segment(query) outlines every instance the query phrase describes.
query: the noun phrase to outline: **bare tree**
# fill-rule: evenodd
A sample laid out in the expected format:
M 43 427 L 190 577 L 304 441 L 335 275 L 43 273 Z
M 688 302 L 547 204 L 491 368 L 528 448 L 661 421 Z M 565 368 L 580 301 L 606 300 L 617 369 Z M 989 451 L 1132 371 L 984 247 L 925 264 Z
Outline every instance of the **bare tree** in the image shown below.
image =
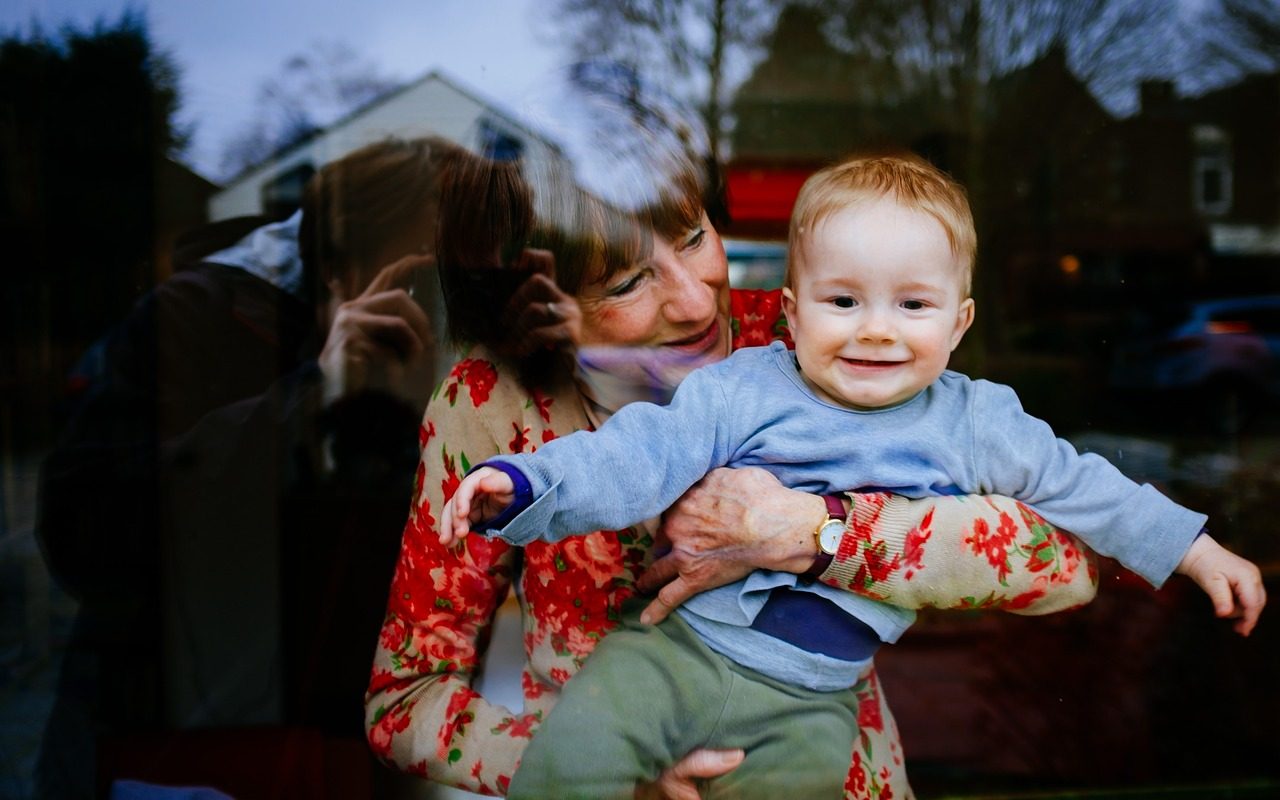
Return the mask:
M 831 16 L 830 32 L 838 47 L 881 62 L 880 75 L 897 75 L 895 92 L 932 98 L 945 113 L 956 115 L 966 128 L 978 122 L 973 116 L 981 111 L 983 88 L 996 77 L 1027 63 L 1056 47 L 1064 51 L 1072 71 L 1105 102 L 1141 77 L 1167 71 L 1169 17 L 1159 0 L 881 0 L 826 0 L 824 8 Z
M 339 42 L 322 42 L 288 58 L 277 73 L 263 82 L 257 93 L 254 117 L 224 145 L 221 166 L 223 173 L 230 176 L 266 159 L 279 150 L 298 142 L 344 115 L 373 101 L 399 86 L 400 82 L 383 74 L 376 64 L 364 59 L 348 46 Z
M 1216 0 L 1203 8 L 1196 25 L 1203 33 L 1203 63 L 1221 80 L 1230 80 L 1249 73 L 1270 72 L 1280 69 L 1280 0 Z
M 560 0 L 556 29 L 573 31 L 566 45 L 577 59 L 612 59 L 634 70 L 638 75 L 671 88 L 675 94 L 699 107 L 707 130 L 710 164 L 721 163 L 725 137 L 730 127 L 729 102 L 733 88 L 731 76 L 734 65 L 748 60 L 758 52 L 764 36 L 770 31 L 783 0 Z

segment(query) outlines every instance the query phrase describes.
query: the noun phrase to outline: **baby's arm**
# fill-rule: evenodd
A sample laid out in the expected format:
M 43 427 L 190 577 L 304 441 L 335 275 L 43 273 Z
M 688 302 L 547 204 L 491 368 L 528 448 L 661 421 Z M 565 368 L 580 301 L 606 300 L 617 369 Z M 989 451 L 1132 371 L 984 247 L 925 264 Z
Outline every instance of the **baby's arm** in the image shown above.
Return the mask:
M 1223 618 L 1235 618 L 1234 630 L 1242 636 L 1248 636 L 1254 627 L 1266 601 L 1266 594 L 1258 567 L 1251 562 L 1227 550 L 1203 532 L 1193 543 L 1174 571 L 1189 577 L 1207 593 L 1213 603 L 1216 615 Z
M 465 536 L 471 530 L 471 523 L 494 518 L 509 506 L 515 499 L 515 487 L 512 478 L 503 471 L 489 467 L 480 467 L 463 478 L 452 496 L 447 502 L 442 513 L 439 538 L 442 545 L 450 546 Z

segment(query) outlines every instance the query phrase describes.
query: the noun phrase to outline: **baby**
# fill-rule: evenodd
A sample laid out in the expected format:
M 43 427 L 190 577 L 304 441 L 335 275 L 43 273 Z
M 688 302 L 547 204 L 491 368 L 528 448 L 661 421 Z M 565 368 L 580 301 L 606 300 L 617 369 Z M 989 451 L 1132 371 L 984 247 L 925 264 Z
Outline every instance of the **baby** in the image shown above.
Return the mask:
M 989 493 L 1013 496 L 1158 586 L 1175 570 L 1188 575 L 1210 595 L 1219 616 L 1238 615 L 1237 630 L 1247 636 L 1265 602 L 1259 570 L 1204 534 L 1205 517 L 1175 504 L 1148 485 L 1138 486 L 1097 455 L 1083 455 L 1022 409 L 1012 389 L 947 370 L 948 360 L 975 318 L 969 290 L 977 239 L 964 189 L 929 164 L 911 157 L 858 158 L 814 174 L 800 192 L 792 218 L 784 308 L 795 345 L 748 348 L 686 377 L 669 406 L 630 403 L 595 432 L 580 432 L 547 443 L 534 453 L 495 457 L 465 477 L 442 513 L 440 540 L 449 545 L 473 527 L 517 545 L 601 529 L 619 529 L 659 514 L 711 469 L 724 465 L 764 467 L 790 488 L 822 494 L 851 486 L 912 496 Z M 745 763 L 712 785 L 727 796 L 840 797 L 858 724 L 854 686 L 880 643 L 895 641 L 914 619 L 913 613 L 786 573 L 758 571 L 742 581 L 697 595 L 656 627 L 627 620 L 592 653 L 530 745 L 509 789 L 509 797 L 630 797 L 638 780 L 649 780 L 695 747 L 745 748 Z M 831 515 L 816 527 L 821 550 L 843 526 L 841 506 L 829 504 Z

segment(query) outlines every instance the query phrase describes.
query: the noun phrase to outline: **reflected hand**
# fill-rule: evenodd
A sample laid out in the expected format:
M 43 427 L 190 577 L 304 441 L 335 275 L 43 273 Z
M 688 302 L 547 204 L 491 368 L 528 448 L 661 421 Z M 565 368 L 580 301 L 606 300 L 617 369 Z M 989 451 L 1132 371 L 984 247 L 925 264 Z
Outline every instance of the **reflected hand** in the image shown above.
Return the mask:
M 646 625 L 658 622 L 694 594 L 738 580 L 757 568 L 803 573 L 811 564 L 817 552 L 814 531 L 827 514 L 823 498 L 783 487 L 773 475 L 758 467 L 720 468 L 708 473 L 665 513 L 660 533 L 671 543 L 671 552 L 655 561 L 637 583 L 642 592 L 661 591 L 643 611 L 641 619 Z
M 721 750 L 699 749 L 691 752 L 674 765 L 663 771 L 655 783 L 638 785 L 635 794 L 636 800 L 699 800 L 699 796 L 696 780 L 718 777 L 729 772 L 740 764 L 746 755 L 743 750 Z
M 582 317 L 581 311 L 575 299 L 561 290 L 555 282 L 554 275 L 555 262 L 552 253 L 544 250 L 526 249 L 512 269 L 525 269 L 533 274 L 515 291 L 504 311 L 510 323 L 506 326 L 511 335 L 499 348 L 502 354 L 509 357 L 520 358 L 540 350 L 574 346 L 580 338 Z
M 383 268 L 359 296 L 339 304 L 318 361 L 324 377 L 326 404 L 363 390 L 381 390 L 399 397 L 419 412 L 426 408 L 434 379 L 433 339 L 427 315 L 407 291 L 418 270 L 430 268 L 434 263 L 432 256 L 410 255 Z

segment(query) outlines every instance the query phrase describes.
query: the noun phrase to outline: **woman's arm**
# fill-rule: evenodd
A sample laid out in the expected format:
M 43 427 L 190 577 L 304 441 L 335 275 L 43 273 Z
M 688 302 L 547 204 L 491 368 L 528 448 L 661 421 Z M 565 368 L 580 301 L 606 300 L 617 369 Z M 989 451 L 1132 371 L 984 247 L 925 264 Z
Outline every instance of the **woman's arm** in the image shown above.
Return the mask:
M 1098 574 L 1095 556 L 1074 537 L 1056 529 L 1025 504 L 1004 496 L 951 496 L 911 500 L 886 493 L 848 494 L 852 502 L 849 527 L 831 564 L 820 578 L 824 583 L 907 608 L 996 609 L 1024 615 L 1048 614 L 1089 603 L 1096 593 Z
M 441 386 L 427 410 L 420 437 L 422 455 L 415 480 L 415 499 L 404 534 L 365 703 L 367 736 L 375 755 L 399 769 L 474 791 L 502 794 L 537 719 L 520 717 L 502 707 L 491 704 L 471 688 L 494 615 L 509 589 L 514 553 L 505 543 L 469 536 L 464 549 L 452 550 L 439 546 L 435 518 L 469 466 L 506 449 L 499 444 L 492 418 L 519 419 L 517 410 L 506 408 L 514 395 L 498 384 L 498 373 L 489 362 L 471 359 L 461 362 Z
M 832 563 L 821 578 L 826 583 L 903 607 L 992 608 L 1024 614 L 1045 614 L 1088 603 L 1096 591 L 1097 569 L 1092 555 L 1072 537 L 1047 524 L 1028 507 L 1009 498 L 977 496 L 908 499 L 886 494 L 849 494 L 853 500 L 849 528 Z M 671 552 L 654 563 L 639 584 L 643 591 L 661 590 L 644 613 L 646 622 L 659 620 L 693 594 L 737 580 L 756 568 L 804 573 L 817 554 L 814 530 L 827 513 L 822 498 L 783 488 L 768 472 L 755 468 L 714 470 L 681 498 L 664 517 L 662 530 L 671 544 Z

